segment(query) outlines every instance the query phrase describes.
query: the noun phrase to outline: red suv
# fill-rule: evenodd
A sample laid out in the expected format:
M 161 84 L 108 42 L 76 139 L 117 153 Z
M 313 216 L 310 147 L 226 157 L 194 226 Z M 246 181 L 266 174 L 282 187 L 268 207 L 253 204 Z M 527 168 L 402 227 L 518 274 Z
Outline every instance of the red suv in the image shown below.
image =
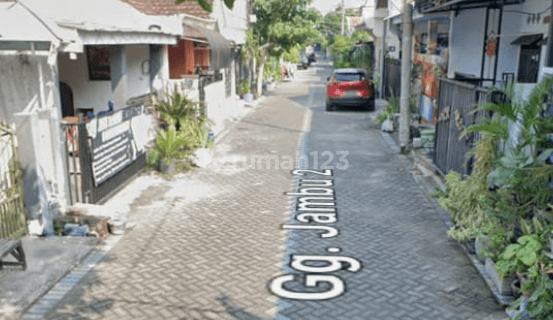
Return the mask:
M 326 111 L 331 111 L 334 107 L 339 105 L 350 106 L 361 106 L 368 111 L 375 111 L 375 91 L 373 82 L 370 79 L 365 69 L 335 69 L 332 74 L 327 80 L 328 82 L 326 90 Z

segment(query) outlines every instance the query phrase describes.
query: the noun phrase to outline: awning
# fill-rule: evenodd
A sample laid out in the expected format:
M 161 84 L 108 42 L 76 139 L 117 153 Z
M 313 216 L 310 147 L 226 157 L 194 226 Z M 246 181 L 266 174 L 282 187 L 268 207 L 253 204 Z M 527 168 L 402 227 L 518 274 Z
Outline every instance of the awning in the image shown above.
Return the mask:
M 548 43 L 548 37 L 544 37 L 543 39 L 536 43 L 536 45 L 540 46 L 547 45 Z
M 419 10 L 421 13 L 440 12 L 451 11 L 468 10 L 480 8 L 493 7 L 499 7 L 511 5 L 515 5 L 524 2 L 524 0 L 415 0 L 415 8 Z
M 177 44 L 177 37 L 172 35 L 160 33 L 146 32 L 119 32 L 97 31 L 92 31 L 77 29 L 79 37 L 84 45 L 123 45 L 144 44 L 173 45 Z
M 43 23 L 24 8 L 17 2 L 0 2 L 0 41 L 36 41 L 49 42 L 57 40 L 57 35 Z
M 543 34 L 534 34 L 530 35 L 525 35 L 518 38 L 511 42 L 511 45 L 533 45 L 543 39 Z
M 233 42 L 226 39 L 219 33 L 217 31 L 206 29 L 206 28 L 194 25 L 195 26 L 184 25 L 183 35 L 185 38 L 201 40 L 203 38 L 207 39 L 210 47 L 211 57 L 211 66 L 212 70 L 217 70 L 231 66 L 230 65 L 232 60 L 233 54 L 232 55 Z
M 397 24 L 402 23 L 403 19 L 403 13 L 398 13 L 398 14 L 391 16 L 389 16 L 383 19 L 384 21 L 391 20 L 393 24 Z

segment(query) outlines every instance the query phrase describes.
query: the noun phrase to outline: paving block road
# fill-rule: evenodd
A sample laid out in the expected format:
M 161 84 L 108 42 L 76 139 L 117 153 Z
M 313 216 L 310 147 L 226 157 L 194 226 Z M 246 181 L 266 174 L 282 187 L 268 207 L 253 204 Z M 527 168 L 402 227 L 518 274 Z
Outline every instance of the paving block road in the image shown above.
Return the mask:
M 322 62 L 299 74 L 296 81 L 284 83 L 230 130 L 214 149 L 216 161 L 208 168 L 196 170 L 145 190 L 135 202 L 130 213 L 138 225 L 121 239 L 99 264 L 87 273 L 56 306 L 44 314 L 45 319 L 157 319 L 206 320 L 225 319 L 258 320 L 265 319 L 290 320 L 474 319 L 505 319 L 504 312 L 459 246 L 446 237 L 444 223 L 421 187 L 409 162 L 390 148 L 374 125 L 375 113 L 350 110 L 324 111 L 324 80 L 330 72 L 330 66 Z M 337 221 L 327 225 L 339 231 L 336 237 L 321 238 L 321 231 L 289 228 L 307 224 L 297 222 L 295 197 L 284 194 L 298 190 L 300 180 L 324 179 L 332 180 Z M 330 274 L 344 283 L 342 295 L 324 300 L 298 300 L 276 295 L 271 289 L 274 279 L 287 275 L 295 276 L 283 287 L 293 292 L 317 293 L 339 288 L 324 280 L 309 288 L 300 282 L 313 274 L 299 272 L 291 263 L 293 256 L 347 257 L 353 259 Z M 288 161 L 304 154 L 309 168 L 318 170 L 332 156 L 326 165 L 334 167 L 330 177 L 313 174 L 293 177 Z M 332 268 L 333 263 L 305 262 L 305 267 Z M 354 272 L 356 260 L 361 267 Z

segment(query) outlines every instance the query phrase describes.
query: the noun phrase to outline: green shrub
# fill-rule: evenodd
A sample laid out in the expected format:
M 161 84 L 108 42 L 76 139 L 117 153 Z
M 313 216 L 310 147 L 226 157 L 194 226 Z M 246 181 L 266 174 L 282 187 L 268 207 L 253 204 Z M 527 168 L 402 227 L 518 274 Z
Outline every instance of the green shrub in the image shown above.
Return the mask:
M 238 87 L 238 92 L 240 95 L 244 95 L 245 94 L 250 93 L 250 83 L 248 79 L 247 79 L 240 83 L 240 84 Z
M 160 162 L 162 158 L 161 152 L 156 148 L 151 148 L 148 152 L 146 162 L 146 166 L 151 169 L 159 168 L 158 167 Z
M 156 111 L 161 119 L 171 126 L 178 126 L 180 121 L 185 118 L 195 116 L 200 110 L 200 102 L 195 102 L 189 99 L 184 95 L 175 90 L 171 95 L 165 94 L 166 99 L 157 102 L 154 106 Z
M 162 160 L 168 162 L 172 160 L 182 160 L 184 167 L 188 168 L 191 166 L 185 164 L 189 162 L 187 159 L 195 148 L 205 147 L 209 130 L 208 126 L 210 122 L 204 113 L 199 103 L 194 102 L 178 92 L 175 92 L 171 95 L 166 95 L 167 99 L 159 102 L 155 104 L 158 115 L 168 126 L 159 130 L 155 139 L 155 146 L 148 152 L 147 165 L 151 168 L 157 168 Z M 244 86 L 246 89 L 250 86 L 247 81 Z
M 376 124 L 381 125 L 388 119 L 393 119 L 394 115 L 400 112 L 400 107 L 399 98 L 395 96 L 395 95 L 392 89 L 390 87 L 391 96 L 388 102 L 388 105 L 377 115 L 376 120 L 375 119 Z
M 535 87 L 527 100 L 522 101 L 517 98 L 514 83 L 510 83 L 502 89 L 507 98 L 500 101 L 480 104 L 478 109 L 493 113 L 493 117 L 481 119 L 479 123 L 466 129 L 461 138 L 475 132 L 481 133 L 482 138 L 470 154 L 476 158 L 476 164 L 472 174 L 463 181 L 458 173 L 450 172 L 446 177 L 447 193 L 440 195 L 440 205 L 451 212 L 455 225 L 448 234 L 457 240 L 466 240 L 480 233 L 487 234 L 490 239 L 490 245 L 487 255 L 497 262 L 496 267 L 502 275 L 516 273 L 521 280 L 524 296 L 518 299 L 510 308 L 516 308 L 526 301 L 528 313 L 532 319 L 553 319 L 553 256 L 549 249 L 550 242 L 553 238 L 553 215 L 552 210 L 553 192 L 549 185 L 553 178 L 553 166 L 545 162 L 553 151 L 550 139 L 553 131 L 553 119 L 541 116 L 552 102 L 551 91 L 553 84 L 553 78 L 546 78 Z M 514 145 L 510 130 L 515 124 L 518 128 L 517 141 Z M 499 149 L 500 142 L 505 146 L 504 150 Z M 520 314 L 517 319 L 524 318 Z
M 157 134 L 155 148 L 159 153 L 159 157 L 163 160 L 171 160 L 181 158 L 182 154 L 183 147 L 187 145 L 190 142 L 178 135 L 177 131 L 173 128 L 168 128 L 168 130 L 162 131 Z
M 301 61 L 300 50 L 298 46 L 291 47 L 288 51 L 284 52 L 282 56 L 284 60 L 285 61 L 298 64 Z

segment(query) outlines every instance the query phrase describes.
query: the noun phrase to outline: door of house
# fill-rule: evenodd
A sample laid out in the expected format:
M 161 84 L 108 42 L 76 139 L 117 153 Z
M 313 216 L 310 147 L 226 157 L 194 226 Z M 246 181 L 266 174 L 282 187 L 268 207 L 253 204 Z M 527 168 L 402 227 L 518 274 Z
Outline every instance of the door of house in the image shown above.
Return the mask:
M 519 64 L 518 75 L 518 81 L 521 83 L 536 83 L 538 78 L 541 51 L 541 47 L 536 45 L 522 45 L 521 47 Z
M 60 82 L 59 86 L 61 102 L 62 113 L 62 117 L 74 116 L 75 114 L 74 110 L 73 97 L 72 89 L 69 86 L 69 85 L 63 82 Z

